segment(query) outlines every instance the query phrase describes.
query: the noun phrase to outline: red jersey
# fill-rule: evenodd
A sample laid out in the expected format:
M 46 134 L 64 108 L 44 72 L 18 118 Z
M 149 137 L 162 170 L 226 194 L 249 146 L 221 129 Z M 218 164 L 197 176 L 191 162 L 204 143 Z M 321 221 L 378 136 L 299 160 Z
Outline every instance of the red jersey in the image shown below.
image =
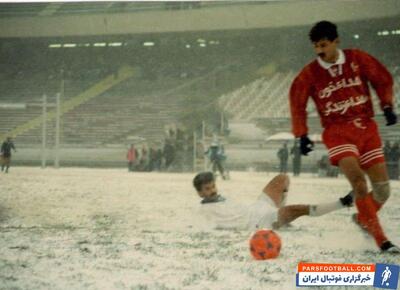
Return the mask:
M 290 104 L 292 120 L 292 126 L 293 134 L 298 137 L 308 133 L 306 122 L 307 113 L 306 108 L 309 97 L 313 99 L 321 119 L 321 124 L 325 128 L 332 124 L 336 124 L 340 122 L 344 122 L 358 118 L 370 118 L 374 116 L 373 107 L 369 87 L 369 83 L 371 84 L 379 98 L 381 108 L 393 105 L 393 80 L 391 75 L 388 71 L 380 62 L 370 55 L 360 50 L 354 49 L 348 49 L 344 50 L 339 50 L 339 60 L 334 64 L 328 64 L 319 59 L 315 60 L 303 68 L 303 69 L 294 80 L 290 89 Z

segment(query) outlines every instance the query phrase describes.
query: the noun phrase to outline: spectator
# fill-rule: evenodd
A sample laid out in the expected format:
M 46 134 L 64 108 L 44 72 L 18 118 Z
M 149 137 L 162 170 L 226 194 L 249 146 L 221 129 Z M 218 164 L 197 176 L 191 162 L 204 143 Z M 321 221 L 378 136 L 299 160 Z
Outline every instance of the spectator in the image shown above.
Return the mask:
M 389 159 L 388 163 L 389 171 L 389 175 L 390 179 L 397 180 L 399 179 L 399 167 L 400 153 L 400 149 L 399 142 L 395 142 L 392 147 L 390 151 Z
M 5 173 L 8 173 L 11 161 L 11 149 L 13 149 L 15 153 L 17 151 L 12 141 L 11 137 L 7 137 L 6 141 L 4 141 L 1 147 L 1 171 L 4 171 L 4 167 L 5 169 Z
M 230 174 L 229 167 L 227 167 L 227 155 L 225 153 L 225 149 L 224 145 L 221 145 L 220 148 L 220 153 L 222 157 L 221 159 L 222 165 L 224 169 L 224 173 L 225 179 L 230 179 Z
M 149 159 L 149 153 L 146 147 L 146 145 L 143 145 L 142 147 L 140 160 L 139 165 L 140 170 L 143 171 L 148 171 Z
M 284 146 L 280 148 L 277 154 L 278 157 L 280 161 L 280 173 L 286 173 L 287 171 L 288 162 L 289 152 L 287 147 L 287 143 L 286 142 L 282 145 Z
M 163 153 L 165 160 L 165 168 L 168 170 L 170 167 L 175 158 L 175 148 L 171 143 L 169 140 L 166 140 L 164 147 Z
M 293 175 L 295 176 L 299 176 L 301 171 L 301 154 L 300 145 L 298 141 L 299 140 L 296 140 L 291 150 L 291 155 L 293 155 Z
M 220 173 L 222 178 L 226 179 L 224 172 L 223 162 L 226 158 L 223 151 L 221 149 L 221 145 L 220 147 L 218 143 L 219 142 L 213 141 L 211 145 L 205 153 L 206 154 L 207 154 L 210 161 L 212 165 L 212 170 L 215 175 L 217 168 Z
M 387 161 L 391 160 L 390 159 L 391 148 L 391 144 L 390 141 L 386 141 L 383 149 L 386 162 Z
M 131 146 L 128 150 L 127 154 L 128 166 L 128 170 L 129 172 L 134 171 L 135 161 L 136 163 L 137 157 L 137 151 L 134 146 L 134 144 L 131 144 Z
M 323 155 L 319 161 L 318 162 L 318 176 L 321 177 L 326 177 L 328 175 L 329 159 L 327 155 Z
M 161 171 L 163 155 L 161 148 L 158 148 L 156 154 L 155 168 L 157 171 Z
M 151 146 L 149 154 L 149 171 L 152 171 L 156 169 L 157 155 L 157 150 L 153 147 L 155 146 Z

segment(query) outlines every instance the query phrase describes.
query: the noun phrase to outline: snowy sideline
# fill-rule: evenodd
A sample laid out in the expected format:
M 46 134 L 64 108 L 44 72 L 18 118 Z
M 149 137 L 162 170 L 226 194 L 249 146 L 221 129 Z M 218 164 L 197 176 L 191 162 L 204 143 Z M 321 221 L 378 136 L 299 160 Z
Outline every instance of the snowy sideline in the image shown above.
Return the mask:
M 320 218 L 306 217 L 294 222 L 292 227 L 279 232 L 283 242 L 282 254 L 275 260 L 256 262 L 250 256 L 248 248 L 249 231 L 211 231 L 198 215 L 199 200 L 191 185 L 193 174 L 154 173 L 129 173 L 121 169 L 94 169 L 76 168 L 46 169 L 13 167 L 8 175 L 0 173 L 0 289 L 272 289 L 295 289 L 295 274 L 298 261 L 341 263 L 371 263 L 380 262 L 400 264 L 399 257 L 379 254 L 372 240 L 364 235 L 350 220 L 354 209 L 345 209 Z M 320 179 L 308 175 L 292 179 L 288 203 L 314 203 L 334 200 L 347 193 L 350 187 L 344 179 Z M 232 172 L 230 181 L 217 180 L 220 193 L 243 204 L 249 204 L 256 199 L 265 183 L 273 177 L 273 173 Z M 394 242 L 400 243 L 400 182 L 392 182 L 392 196 L 380 214 L 385 230 Z

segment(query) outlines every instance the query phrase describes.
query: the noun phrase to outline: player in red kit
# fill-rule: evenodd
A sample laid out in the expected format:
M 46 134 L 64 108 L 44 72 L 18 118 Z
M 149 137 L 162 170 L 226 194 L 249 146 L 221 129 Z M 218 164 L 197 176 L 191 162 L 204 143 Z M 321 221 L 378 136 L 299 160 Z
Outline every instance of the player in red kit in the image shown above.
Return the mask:
M 400 254 L 400 248 L 392 244 L 385 234 L 380 224 L 377 213 L 389 197 L 390 193 L 389 180 L 377 125 L 373 119 L 374 114 L 369 85 L 370 83 L 380 100 L 380 106 L 384 113 L 388 127 L 397 123 L 397 117 L 393 110 L 393 79 L 387 69 L 375 58 L 363 51 L 355 49 L 346 49 L 342 50 L 338 48 L 339 40 L 336 25 L 327 21 L 321 21 L 314 25 L 309 33 L 310 39 L 318 56 L 317 59 L 306 65 L 294 80 L 290 89 L 290 103 L 293 133 L 300 141 L 302 154 L 306 155 L 313 150 L 313 143 L 308 137 L 306 106 L 309 98 L 313 99 L 321 119 L 321 123 L 324 129 L 322 139 L 328 150 L 330 160 L 333 165 L 338 166 L 348 179 L 354 191 L 358 213 L 354 217 L 355 221 L 372 236 L 382 251 Z M 368 191 L 365 175 L 371 180 L 372 192 Z

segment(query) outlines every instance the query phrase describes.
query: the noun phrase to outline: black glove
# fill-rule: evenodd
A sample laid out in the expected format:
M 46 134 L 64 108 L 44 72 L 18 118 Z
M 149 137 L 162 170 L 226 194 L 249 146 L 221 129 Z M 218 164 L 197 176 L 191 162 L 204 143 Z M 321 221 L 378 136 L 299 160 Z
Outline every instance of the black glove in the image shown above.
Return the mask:
M 394 113 L 392 108 L 391 107 L 388 107 L 384 108 L 384 115 L 387 121 L 386 126 L 390 126 L 396 124 L 397 122 L 397 115 Z
M 311 152 L 312 151 L 314 146 L 314 142 L 309 139 L 307 135 L 304 135 L 300 137 L 300 144 L 301 154 L 307 156 L 309 152 Z

